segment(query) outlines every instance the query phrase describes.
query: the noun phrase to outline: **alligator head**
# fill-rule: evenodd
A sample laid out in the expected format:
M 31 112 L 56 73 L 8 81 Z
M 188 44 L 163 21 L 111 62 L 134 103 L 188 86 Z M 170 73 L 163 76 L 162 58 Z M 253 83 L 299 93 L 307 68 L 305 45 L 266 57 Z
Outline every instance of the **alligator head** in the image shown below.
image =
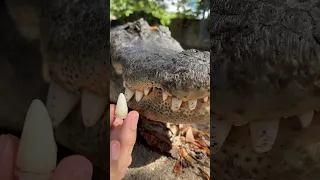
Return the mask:
M 320 59 L 320 7 L 319 1 L 254 1 L 212 1 L 211 18 L 212 22 L 211 35 L 212 48 L 211 53 L 211 77 L 213 90 L 211 94 L 212 102 L 211 113 L 214 117 L 210 124 L 215 128 L 212 132 L 212 153 L 217 165 L 228 172 L 216 172 L 221 174 L 220 179 L 227 179 L 250 178 L 259 179 L 280 177 L 288 180 L 288 170 L 299 172 L 307 172 L 310 164 L 319 162 L 314 155 L 319 153 L 318 146 L 320 137 L 314 136 L 314 129 L 305 130 L 299 127 L 306 127 L 310 125 L 315 111 L 320 107 L 319 91 Z M 299 117 L 301 124 L 294 125 Z M 310 141 L 304 141 L 309 135 Z M 313 123 L 314 127 L 319 125 Z M 242 127 L 232 127 L 233 125 Z
M 170 36 L 170 31 L 165 27 L 161 26 L 158 28 L 150 27 L 146 21 L 141 19 L 135 22 L 130 23 L 111 29 L 110 37 L 111 47 L 111 61 L 114 69 L 121 77 L 116 78 L 116 75 L 111 76 L 111 81 L 116 81 L 125 87 L 125 95 L 127 99 L 129 107 L 136 110 L 142 115 L 152 120 L 174 123 L 190 123 L 209 124 L 209 116 L 210 102 L 209 98 L 210 92 L 210 79 L 209 66 L 210 56 L 209 52 L 202 52 L 194 49 L 188 50 L 183 50 L 179 43 Z M 115 101 L 116 95 L 122 89 L 115 89 L 111 84 L 111 100 Z

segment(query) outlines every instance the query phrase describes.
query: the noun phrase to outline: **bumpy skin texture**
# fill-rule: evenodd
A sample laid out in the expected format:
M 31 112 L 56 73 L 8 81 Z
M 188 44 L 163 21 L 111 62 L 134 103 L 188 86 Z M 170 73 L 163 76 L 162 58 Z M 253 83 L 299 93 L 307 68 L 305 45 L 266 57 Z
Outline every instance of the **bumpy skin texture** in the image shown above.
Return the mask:
M 143 91 L 143 88 L 153 88 L 149 94 L 143 97 L 141 101 L 137 102 L 133 99 L 128 102 L 129 107 L 136 110 L 148 119 L 165 122 L 176 123 L 191 123 L 208 124 L 210 117 L 209 111 L 210 101 L 204 102 L 202 98 L 209 95 L 210 89 L 210 75 L 209 68 L 210 56 L 209 52 L 202 52 L 194 49 L 188 50 L 183 50 L 179 43 L 170 36 L 170 31 L 161 25 L 157 30 L 152 30 L 146 21 L 141 19 L 135 22 L 130 23 L 111 29 L 110 35 L 111 61 L 115 68 L 122 71 L 122 75 L 117 77 L 116 73 L 112 73 L 111 81 L 125 82 L 125 86 L 132 90 L 138 90 Z M 171 97 L 177 97 L 181 99 L 198 99 L 196 109 L 190 110 L 187 102 L 183 102 L 179 110 L 175 112 L 171 110 Z M 122 91 L 124 93 L 124 88 L 120 88 L 111 93 L 111 99 Z M 162 92 L 165 91 L 172 95 L 165 101 L 162 100 Z M 112 89 L 115 87 L 111 84 Z
M 231 121 L 237 123 L 245 121 L 271 120 L 297 115 L 320 108 L 319 89 L 320 61 L 320 4 L 319 0 L 293 1 L 280 1 L 276 0 L 268 1 L 248 0 L 244 1 L 228 0 L 216 0 L 211 3 L 211 67 L 212 91 L 211 95 L 213 103 L 211 109 L 212 118 L 223 121 Z M 308 179 L 319 178 L 318 169 L 319 146 L 320 138 L 317 131 L 319 124 L 317 115 L 308 129 L 303 129 L 295 117 L 288 118 L 280 121 L 279 129 L 275 144 L 268 153 L 258 153 L 253 150 L 250 135 L 249 125 L 234 127 L 219 152 L 212 157 L 212 176 L 222 180 L 228 180 L 235 179 L 239 180 L 282 179 Z
M 237 121 L 244 120 L 250 121 L 271 119 L 295 115 L 320 108 L 319 94 L 320 86 L 319 82 L 320 68 L 320 43 L 319 39 L 320 25 L 320 16 L 319 1 L 315 0 L 303 1 L 259 1 L 255 0 L 237 1 L 233 0 L 223 1 L 216 0 L 212 2 L 211 56 L 212 67 L 211 71 L 213 91 L 211 97 L 214 102 L 212 108 L 216 116 L 221 119 Z
M 78 91 L 84 88 L 107 98 L 109 94 L 109 71 L 109 23 L 108 19 L 109 13 L 106 8 L 107 6 L 106 1 L 99 0 L 83 1 L 85 0 L 75 1 L 59 0 L 57 1 L 49 2 L 43 6 L 42 13 L 40 17 L 40 27 L 42 52 L 44 56 L 44 61 L 47 61 L 51 80 L 57 82 L 65 88 L 71 91 Z

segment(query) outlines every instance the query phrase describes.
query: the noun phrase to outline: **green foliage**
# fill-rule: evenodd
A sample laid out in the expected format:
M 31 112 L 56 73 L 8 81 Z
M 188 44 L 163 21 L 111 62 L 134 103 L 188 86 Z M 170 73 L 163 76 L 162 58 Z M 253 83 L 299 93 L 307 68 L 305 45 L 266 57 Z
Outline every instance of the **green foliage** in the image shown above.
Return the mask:
M 128 16 L 134 12 L 141 11 L 152 14 L 155 17 L 160 19 L 162 25 L 166 25 L 166 26 L 170 24 L 171 19 L 176 18 L 189 18 L 193 19 L 197 17 L 201 12 L 203 8 L 202 1 L 204 0 L 179 0 L 175 5 L 179 11 L 176 13 L 170 13 L 166 12 L 166 5 L 163 0 L 111 0 L 110 3 L 110 16 L 114 16 L 117 18 L 125 17 Z M 195 13 L 192 10 L 184 8 L 187 6 L 194 5 L 196 4 L 197 9 Z

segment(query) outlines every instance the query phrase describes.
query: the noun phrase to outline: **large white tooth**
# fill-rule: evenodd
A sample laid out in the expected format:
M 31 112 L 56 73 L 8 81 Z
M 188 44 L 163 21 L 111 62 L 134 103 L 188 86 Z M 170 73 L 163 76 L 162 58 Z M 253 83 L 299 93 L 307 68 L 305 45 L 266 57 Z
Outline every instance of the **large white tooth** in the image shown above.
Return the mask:
M 115 113 L 116 118 L 124 119 L 127 115 L 128 114 L 128 110 L 127 103 L 125 97 L 123 93 L 120 93 L 120 94 L 117 101 Z
M 232 122 L 223 120 L 214 120 L 210 123 L 212 123 L 213 130 L 211 131 L 212 135 L 213 145 L 212 150 L 213 154 L 215 154 L 219 151 L 226 139 L 227 138 L 232 126 Z
M 271 150 L 272 147 L 276 139 L 278 131 L 279 125 L 279 119 L 275 120 L 257 121 L 254 121 L 250 122 L 250 128 L 251 136 L 253 143 L 253 148 L 254 148 L 256 152 L 262 153 Z
M 148 95 L 151 89 L 152 88 L 144 88 L 144 95 Z
M 107 103 L 107 99 L 85 89 L 83 89 L 82 94 L 81 104 L 82 112 L 82 116 L 84 124 L 86 127 L 90 127 L 94 126 L 101 117 L 101 116 L 104 112 Z
M 142 99 L 143 95 L 143 92 L 138 90 L 136 90 L 135 95 L 136 102 L 138 102 Z
M 203 98 L 204 102 L 207 102 L 208 100 L 208 96 L 207 96 Z
M 309 126 L 311 123 L 313 119 L 314 113 L 314 111 L 310 111 L 312 112 L 308 112 L 299 116 L 299 119 L 301 123 L 302 127 L 304 127 L 304 128 Z
M 58 85 L 54 83 L 51 83 L 49 89 L 47 99 L 47 109 L 52 120 L 53 127 L 55 127 L 59 125 L 67 116 L 72 110 L 81 98 L 78 95 L 66 90 Z
M 181 100 L 177 98 L 172 98 L 171 110 L 174 111 L 178 111 L 182 103 L 182 100 Z
M 134 91 L 133 91 L 128 88 L 125 89 L 125 95 L 124 93 L 127 102 L 133 97 L 134 93 Z
M 162 92 L 162 98 L 164 102 L 168 97 L 170 95 L 166 92 Z
M 194 110 L 196 108 L 197 104 L 197 100 L 188 100 L 188 106 L 190 110 Z
M 15 175 L 21 179 L 31 180 L 42 179 L 51 179 L 51 174 L 56 167 L 57 157 L 57 150 L 53 132 L 52 123 L 48 113 L 43 103 L 39 100 L 33 100 L 26 115 L 17 155 L 15 163 Z

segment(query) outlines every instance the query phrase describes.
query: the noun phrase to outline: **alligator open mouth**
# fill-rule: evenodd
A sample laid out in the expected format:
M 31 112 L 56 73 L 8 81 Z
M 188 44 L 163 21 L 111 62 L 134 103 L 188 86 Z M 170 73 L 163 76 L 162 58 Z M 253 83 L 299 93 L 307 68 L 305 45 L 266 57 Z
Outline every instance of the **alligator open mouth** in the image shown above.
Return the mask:
M 116 72 L 121 75 L 126 98 L 128 102 L 129 107 L 139 111 L 142 115 L 152 120 L 174 123 L 192 123 L 209 124 L 210 108 L 210 69 L 209 65 L 210 61 L 210 53 L 196 50 L 183 50 L 179 43 L 172 38 L 169 31 L 165 27 L 151 28 L 145 20 L 141 20 L 121 26 L 115 28 L 111 30 L 111 61 Z

